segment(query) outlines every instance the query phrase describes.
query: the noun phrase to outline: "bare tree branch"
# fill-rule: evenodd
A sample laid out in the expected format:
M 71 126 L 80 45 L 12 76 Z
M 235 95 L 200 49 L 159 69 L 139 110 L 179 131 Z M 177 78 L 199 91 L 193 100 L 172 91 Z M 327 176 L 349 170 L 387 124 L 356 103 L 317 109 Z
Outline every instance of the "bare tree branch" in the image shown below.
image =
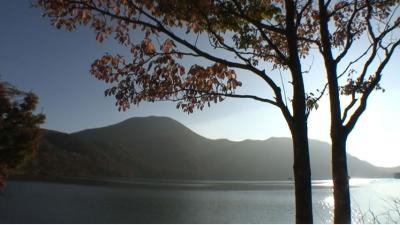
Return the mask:
M 336 57 L 335 62 L 338 63 L 340 62 L 342 58 L 346 56 L 353 43 L 354 39 L 353 39 L 355 34 L 353 34 L 351 30 L 352 28 L 353 22 L 356 17 L 357 14 L 364 8 L 361 8 L 363 7 L 357 8 L 357 1 L 355 1 L 354 6 L 353 12 L 349 19 L 348 23 L 347 21 L 346 32 L 346 43 L 344 47 L 344 50 Z
M 344 110 L 342 119 L 342 123 L 345 122 L 346 119 L 349 111 L 354 106 L 358 99 L 356 98 L 355 97 L 355 93 L 352 94 L 352 99 L 350 103 Z
M 400 45 L 400 40 L 396 41 L 398 42 L 395 42 L 387 53 L 384 59 L 380 64 L 376 70 L 374 74 L 374 78 L 373 79 L 367 88 L 362 94 L 359 107 L 356 110 L 345 125 L 345 129 L 346 133 L 349 133 L 354 127 L 356 123 L 366 108 L 368 98 L 374 89 L 376 88 L 380 81 L 382 77 L 382 72 L 386 65 L 388 63 L 397 47 Z

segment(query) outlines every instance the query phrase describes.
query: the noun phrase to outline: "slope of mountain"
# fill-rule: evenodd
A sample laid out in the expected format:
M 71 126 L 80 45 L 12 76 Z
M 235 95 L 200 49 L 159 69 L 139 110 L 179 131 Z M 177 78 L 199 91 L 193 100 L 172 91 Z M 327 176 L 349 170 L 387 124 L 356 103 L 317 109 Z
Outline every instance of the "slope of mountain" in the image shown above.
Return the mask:
M 234 142 L 226 140 L 211 140 L 200 136 L 176 121 L 163 117 L 146 117 L 144 118 L 132 118 L 117 124 L 106 127 L 86 130 L 70 134 L 53 131 L 45 131 L 43 141 L 40 147 L 36 165 L 31 165 L 29 172 L 47 176 L 91 177 L 104 178 L 144 178 L 177 179 L 237 180 L 285 180 L 292 177 L 292 146 L 290 138 L 273 138 L 263 141 L 248 140 L 240 142 Z M 330 179 L 330 146 L 326 143 L 310 140 L 312 172 L 314 179 Z M 348 157 L 350 176 L 355 177 L 393 177 L 394 170 L 376 167 L 349 155 Z

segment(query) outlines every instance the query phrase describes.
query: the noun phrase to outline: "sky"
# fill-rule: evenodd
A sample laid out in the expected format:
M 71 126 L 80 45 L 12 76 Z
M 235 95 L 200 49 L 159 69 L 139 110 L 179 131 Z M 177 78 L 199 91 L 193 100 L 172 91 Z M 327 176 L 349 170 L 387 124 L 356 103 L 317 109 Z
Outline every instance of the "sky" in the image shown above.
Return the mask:
M 38 111 L 46 114 L 46 122 L 42 127 L 69 133 L 85 129 L 105 126 L 120 122 L 130 117 L 155 116 L 168 116 L 180 122 L 202 136 L 213 139 L 223 138 L 235 141 L 250 139 L 264 140 L 273 137 L 290 137 L 290 133 L 285 121 L 277 107 L 251 100 L 239 99 L 229 99 L 189 115 L 176 109 L 174 102 L 143 103 L 125 112 L 119 112 L 112 97 L 103 97 L 107 85 L 91 76 L 89 72 L 91 63 L 106 52 L 119 52 L 125 50 L 111 40 L 102 44 L 95 42 L 95 36 L 89 29 L 79 28 L 72 33 L 52 27 L 47 19 L 41 17 L 41 10 L 31 7 L 28 0 L 8 0 L 1 3 L 0 10 L 0 26 L 2 30 L 0 37 L 0 77 L 24 90 L 36 92 L 40 100 Z M 387 67 L 381 84 L 386 89 L 385 93 L 375 91 L 369 100 L 367 109 L 350 135 L 348 142 L 348 153 L 362 160 L 368 161 L 374 165 L 387 167 L 400 166 L 399 128 L 400 102 L 400 67 L 399 63 L 400 54 L 397 53 Z M 326 95 L 320 103 L 320 109 L 312 112 L 309 119 L 309 137 L 330 143 L 329 128 L 329 109 Z M 305 76 L 306 84 L 312 89 L 320 86 L 324 79 L 322 62 L 317 59 L 313 59 L 311 72 Z M 239 92 L 253 91 L 265 95 L 268 91 L 263 83 L 247 74 L 241 74 L 243 86 Z M 285 75 L 284 82 L 288 83 Z

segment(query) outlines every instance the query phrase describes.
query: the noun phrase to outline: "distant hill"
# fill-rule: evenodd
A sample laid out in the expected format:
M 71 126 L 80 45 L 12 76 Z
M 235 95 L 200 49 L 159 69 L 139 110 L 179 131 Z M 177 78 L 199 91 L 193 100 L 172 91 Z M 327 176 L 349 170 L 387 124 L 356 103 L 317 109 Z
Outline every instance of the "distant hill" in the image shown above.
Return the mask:
M 227 140 L 212 140 L 202 137 L 176 121 L 165 117 L 146 117 L 144 118 L 132 118 L 117 124 L 105 127 L 85 130 L 71 134 L 67 134 L 55 131 L 45 130 L 43 139 L 36 162 L 31 164 L 24 169 L 24 173 L 47 176 L 89 177 L 102 178 L 146 178 L 169 179 L 243 180 L 284 180 L 292 178 L 292 168 L 293 160 L 291 138 L 273 138 L 263 141 L 248 140 L 239 142 L 234 142 Z M 312 171 L 312 179 L 330 179 L 330 144 L 318 141 L 310 140 Z M 351 177 L 393 177 L 394 172 L 399 169 L 389 169 L 377 167 L 348 155 L 349 172 Z

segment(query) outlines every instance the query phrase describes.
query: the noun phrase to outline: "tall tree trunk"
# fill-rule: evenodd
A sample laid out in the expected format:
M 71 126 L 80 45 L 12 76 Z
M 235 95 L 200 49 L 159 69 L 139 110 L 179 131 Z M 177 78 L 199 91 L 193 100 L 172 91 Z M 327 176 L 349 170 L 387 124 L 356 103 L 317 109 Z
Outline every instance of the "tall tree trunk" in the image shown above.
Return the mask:
M 311 174 L 309 152 L 307 132 L 307 127 L 305 122 L 301 128 L 297 127 L 296 131 L 292 132 L 293 143 L 294 157 L 294 162 L 293 167 L 295 182 L 295 193 L 296 219 L 296 223 L 307 224 L 313 223 L 312 202 L 311 178 Z
M 320 22 L 320 27 L 321 41 L 326 72 L 328 81 L 329 96 L 331 123 L 331 128 L 330 128 L 332 144 L 332 174 L 334 185 L 334 200 L 335 204 L 334 215 L 334 223 L 350 223 L 351 221 L 350 197 L 347 167 L 346 150 L 347 130 L 346 132 L 343 124 L 341 110 L 340 98 L 337 68 L 337 63 L 334 59 L 332 52 L 332 46 L 330 42 L 328 23 L 329 19 L 327 8 L 324 0 L 319 0 Z
M 334 186 L 334 223 L 342 224 L 351 223 L 351 207 L 349 185 L 349 179 L 347 167 L 346 146 L 346 142 L 347 138 L 346 135 L 340 134 L 333 138 L 332 139 L 332 174 Z
M 313 223 L 312 204 L 311 179 L 311 174 L 309 152 L 306 107 L 306 100 L 305 91 L 302 68 L 301 69 L 300 55 L 298 45 L 299 44 L 297 35 L 298 29 L 296 22 L 297 11 L 295 2 L 292 0 L 285 0 L 285 4 L 286 14 L 285 18 L 286 24 L 285 34 L 287 42 L 288 57 L 286 58 L 287 64 L 292 74 L 293 96 L 292 102 L 293 114 L 293 120 L 287 120 L 292 134 L 294 155 L 294 163 L 293 167 L 295 182 L 295 194 L 296 198 L 295 202 L 296 208 L 296 223 Z

